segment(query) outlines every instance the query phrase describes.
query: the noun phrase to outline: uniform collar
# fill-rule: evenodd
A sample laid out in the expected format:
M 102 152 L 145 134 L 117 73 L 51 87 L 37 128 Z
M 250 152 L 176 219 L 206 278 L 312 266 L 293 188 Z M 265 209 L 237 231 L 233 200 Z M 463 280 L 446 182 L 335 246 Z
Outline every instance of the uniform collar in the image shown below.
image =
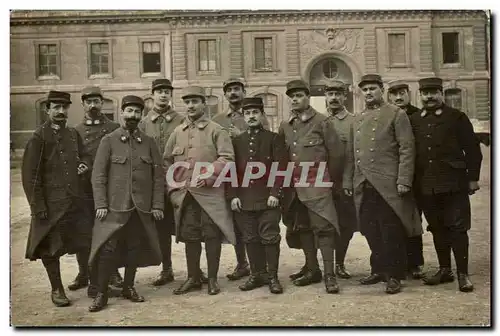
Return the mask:
M 335 117 L 340 120 L 342 120 L 347 117 L 348 113 L 345 107 L 343 107 L 343 109 L 338 112 L 334 114 L 332 113 L 330 109 L 328 109 L 328 114 L 329 112 L 330 116 Z
M 88 126 L 95 125 L 103 124 L 107 122 L 106 117 L 102 114 L 100 114 L 95 118 L 94 119 L 90 117 L 85 114 L 84 116 L 83 123 Z
M 420 117 L 425 117 L 430 114 L 434 114 L 435 116 L 440 117 L 443 113 L 444 109 L 443 106 L 435 110 L 430 110 L 430 111 L 423 109 L 420 115 L 422 116 Z
M 293 111 L 288 121 L 290 124 L 296 118 L 300 118 L 301 121 L 305 123 L 305 122 L 309 121 L 315 114 L 316 112 L 310 105 L 307 109 L 299 113 L 294 113 Z
M 231 109 L 231 107 L 229 107 L 228 111 L 226 113 L 227 116 L 230 117 L 234 114 L 236 113 L 240 115 L 242 115 L 242 109 L 240 108 L 236 110 Z
M 204 115 L 200 117 L 200 118 L 193 122 L 188 118 L 190 117 L 186 117 L 181 125 L 182 125 L 182 129 L 183 131 L 185 130 L 192 125 L 197 127 L 199 130 L 203 129 L 208 125 L 209 121 L 209 120 L 206 115 Z
M 260 126 L 259 124 L 259 127 L 252 128 L 248 128 L 247 133 L 250 135 L 255 135 L 260 133 L 263 129 L 262 123 Z
M 150 119 L 154 122 L 160 117 L 164 117 L 164 119 L 168 122 L 170 122 L 174 117 L 173 113 L 174 113 L 173 109 L 169 106 L 165 111 L 166 112 L 160 113 L 154 106 L 153 108 L 149 113 L 149 115 Z
M 142 143 L 143 140 L 141 136 L 142 135 L 139 129 L 138 128 L 136 129 L 131 133 L 126 129 L 122 126 L 120 129 L 120 140 L 125 143 L 126 142 L 132 137 L 132 138 L 136 140 L 137 143 Z
M 369 110 L 373 110 L 378 109 L 385 105 L 385 103 L 382 99 L 382 101 L 372 104 L 368 105 L 366 105 L 366 109 Z

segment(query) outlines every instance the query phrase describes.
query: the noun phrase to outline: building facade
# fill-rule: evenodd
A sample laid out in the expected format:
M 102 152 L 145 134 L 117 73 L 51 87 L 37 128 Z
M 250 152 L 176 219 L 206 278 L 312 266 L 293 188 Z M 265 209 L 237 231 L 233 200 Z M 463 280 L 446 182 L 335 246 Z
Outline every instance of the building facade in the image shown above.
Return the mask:
M 341 79 L 350 85 L 347 107 L 354 112 L 363 109 L 363 101 L 356 84 L 364 73 L 379 73 L 386 83 L 395 79 L 407 79 L 410 86 L 412 101 L 418 107 L 418 79 L 436 75 L 443 78 L 446 102 L 468 113 L 470 119 L 489 122 L 490 113 L 489 16 L 485 11 L 311 11 L 301 11 L 17 11 L 11 12 L 11 137 L 16 147 L 22 147 L 37 125 L 45 120 L 44 99 L 51 88 L 71 92 L 73 102 L 68 123 L 75 124 L 84 116 L 80 98 L 80 90 L 87 85 L 99 85 L 105 93 L 105 114 L 117 120 L 121 97 L 129 93 L 146 97 L 155 78 L 165 77 L 173 80 L 174 92 L 173 107 L 183 112 L 180 89 L 188 85 L 201 85 L 207 89 L 209 115 L 223 112 L 229 107 L 222 93 L 222 82 L 229 77 L 243 77 L 247 84 L 247 95 L 263 97 L 269 120 L 276 131 L 280 121 L 288 117 L 289 111 L 285 88 L 287 81 L 302 78 L 310 84 L 312 93 L 311 105 L 324 113 L 325 109 L 322 87 L 328 79 Z

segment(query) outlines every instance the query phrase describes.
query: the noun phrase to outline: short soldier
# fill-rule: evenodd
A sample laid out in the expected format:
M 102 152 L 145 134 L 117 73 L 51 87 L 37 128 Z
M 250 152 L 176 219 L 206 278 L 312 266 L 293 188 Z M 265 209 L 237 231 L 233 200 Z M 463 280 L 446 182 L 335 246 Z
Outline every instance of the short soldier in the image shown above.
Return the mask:
M 83 89 L 81 95 L 82 105 L 85 112 L 83 120 L 75 127 L 82 139 L 83 145 L 87 152 L 91 155 L 92 163 L 95 158 L 99 144 L 102 138 L 121 126 L 119 124 L 110 120 L 101 112 L 103 104 L 103 95 L 101 89 L 95 86 L 91 86 Z M 86 287 L 88 283 L 89 277 L 87 273 L 90 250 L 90 243 L 87 250 L 83 253 L 77 253 L 77 258 L 79 269 L 79 273 L 73 282 L 68 287 L 71 291 Z M 85 194 L 85 198 L 91 214 L 95 214 L 91 180 L 91 170 L 82 175 L 83 181 L 83 190 Z M 94 298 L 97 293 L 97 267 L 93 267 L 88 290 L 88 296 Z M 119 288 L 123 285 L 120 273 L 116 270 L 112 275 L 110 283 L 114 286 Z M 90 219 L 92 227 L 94 223 L 93 215 Z
M 419 81 L 419 89 L 421 94 L 423 106 L 422 112 L 413 114 L 411 119 L 416 142 L 417 153 L 416 166 L 416 193 L 425 216 L 429 225 L 427 229 L 432 233 L 440 268 L 435 275 L 425 278 L 424 282 L 429 285 L 434 285 L 454 281 L 454 277 L 451 267 L 451 251 L 453 251 L 457 267 L 459 290 L 465 292 L 473 291 L 473 286 L 468 276 L 468 251 L 469 244 L 468 231 L 471 227 L 471 211 L 469 197 L 479 189 L 478 183 L 482 159 L 482 154 L 478 140 L 475 136 L 472 125 L 467 115 L 459 110 L 447 106 L 443 101 L 443 87 L 441 78 L 426 78 Z
M 408 258 L 407 260 L 408 272 L 413 279 L 421 279 L 423 276 L 422 268 L 424 264 L 422 235 L 416 235 L 418 236 L 408 237 L 407 242 L 407 254 Z M 415 113 L 420 113 L 420 109 L 414 106 L 410 102 L 409 88 L 408 84 L 403 81 L 397 80 L 389 83 L 388 93 L 389 95 L 389 100 L 394 104 L 404 110 L 409 117 Z M 418 213 L 421 213 L 420 208 Z M 417 207 L 418 205 L 418 199 L 417 201 Z
M 223 91 L 225 96 L 229 103 L 229 108 L 226 112 L 215 115 L 212 120 L 220 125 L 226 130 L 227 130 L 232 138 L 247 130 L 248 126 L 245 122 L 241 108 L 243 99 L 244 99 L 246 93 L 244 81 L 238 78 L 231 78 L 223 83 Z M 237 226 L 235 226 L 235 230 L 237 241 L 235 248 L 237 264 L 233 272 L 227 275 L 228 280 L 237 280 L 249 275 L 250 273 L 246 256 L 245 245 L 242 240 L 242 238 Z M 262 123 L 264 129 L 269 129 L 269 124 L 264 113 Z
M 284 139 L 277 134 L 263 128 L 261 123 L 264 105 L 261 98 L 244 98 L 242 105 L 243 115 L 248 126 L 248 130 L 233 138 L 233 143 L 238 180 L 238 187 L 228 189 L 235 221 L 240 231 L 247 250 L 251 271 L 251 277 L 239 287 L 243 292 L 263 286 L 265 283 L 269 283 L 270 292 L 276 294 L 282 293 L 283 289 L 277 277 L 281 240 L 279 223 L 281 216 L 279 201 L 281 190 L 280 180 L 276 179 L 273 188 L 267 186 L 273 162 L 278 163 L 278 169 L 282 171 L 286 170 L 288 159 Z M 260 179 L 248 181 L 248 186 L 242 185 L 246 176 L 253 171 L 246 171 L 251 168 L 250 162 L 257 162 L 263 164 L 266 170 Z M 262 278 L 268 276 L 268 281 Z
M 301 80 L 293 80 L 287 84 L 286 94 L 290 98 L 292 110 L 289 120 L 281 122 L 279 134 L 285 138 L 288 149 L 289 160 L 295 163 L 295 167 L 292 180 L 293 184 L 290 188 L 284 188 L 283 213 L 283 221 L 287 228 L 287 242 L 289 247 L 302 249 L 306 258 L 307 271 L 292 282 L 297 286 L 304 286 L 321 282 L 322 276 L 317 257 L 317 243 L 323 258 L 325 276 L 324 280 L 327 293 L 338 293 L 339 289 L 334 271 L 334 249 L 335 237 L 340 233 L 331 187 L 326 186 L 314 186 L 320 182 L 333 182 L 334 188 L 342 188 L 341 181 L 334 181 L 343 167 L 344 148 L 332 122 L 324 115 L 313 109 L 309 104 L 310 91 L 306 83 Z M 302 169 L 308 169 L 306 183 L 309 187 L 295 186 L 302 182 Z M 315 166 L 306 166 L 311 163 Z M 321 164 L 324 169 L 321 173 Z M 319 179 L 322 172 L 323 178 Z
M 217 280 L 221 251 L 221 245 L 223 241 L 228 242 L 234 245 L 236 241 L 232 219 L 232 215 L 226 200 L 224 185 L 217 187 L 213 185 L 215 179 L 211 178 L 204 179 L 199 176 L 191 181 L 196 162 L 212 163 L 214 167 L 218 167 L 212 176 L 216 176 L 227 162 L 234 162 L 234 152 L 229 135 L 221 126 L 209 120 L 205 113 L 206 105 L 206 96 L 202 87 L 193 86 L 185 89 L 182 98 L 187 107 L 187 118 L 174 131 L 167 142 L 163 156 L 165 169 L 167 170 L 167 185 L 168 193 L 173 205 L 176 227 L 176 240 L 185 243 L 185 249 L 188 273 L 188 279 L 173 293 L 179 295 L 194 290 L 200 290 L 202 286 L 200 266 L 200 259 L 202 248 L 201 242 L 205 243 L 208 271 L 208 295 L 216 295 L 221 291 Z M 184 167 L 170 169 L 173 164 L 184 164 Z
M 422 234 L 421 222 L 411 190 L 414 175 L 415 150 L 413 134 L 408 117 L 404 111 L 394 105 L 385 103 L 383 99 L 383 83 L 381 77 L 375 74 L 369 74 L 362 77 L 358 85 L 365 99 L 365 109 L 355 116 L 352 128 L 353 146 L 349 151 L 348 159 L 355 164 L 347 167 L 354 167 L 353 172 L 344 175 L 344 187 L 349 195 L 353 189 L 357 212 L 359 216 L 360 231 L 366 238 L 371 250 L 371 275 L 360 280 L 365 286 L 387 280 L 386 293 L 393 294 L 401 291 L 401 280 L 406 279 L 406 237 Z
M 99 287 L 97 295 L 89 309 L 92 312 L 101 311 L 107 304 L 108 298 L 107 287 L 111 273 L 118 267 L 125 267 L 122 296 L 133 302 L 143 302 L 144 298 L 136 292 L 134 285 L 137 268 L 161 264 L 161 254 L 155 222 L 163 219 L 164 186 L 165 184 L 161 158 L 154 140 L 137 128 L 144 106 L 142 98 L 135 96 L 126 96 L 122 99 L 121 108 L 122 126 L 103 138 L 96 154 L 92 176 L 92 182 L 96 213 L 96 220 L 93 231 L 90 261 L 94 263 L 94 259 L 99 253 L 98 268 Z
M 47 108 L 48 120 L 36 130 L 28 142 L 24 152 L 22 171 L 22 184 L 31 209 L 31 223 L 26 252 L 26 258 L 30 260 L 41 259 L 46 270 L 52 287 L 51 299 L 54 305 L 61 307 L 70 305 L 70 301 L 66 295 L 62 284 L 59 258 L 65 254 L 86 253 L 90 244 L 91 235 L 90 214 L 85 206 L 80 176 L 91 168 L 91 158 L 85 150 L 78 132 L 73 128 L 67 126 L 68 109 L 71 103 L 69 92 L 50 91 L 46 102 Z

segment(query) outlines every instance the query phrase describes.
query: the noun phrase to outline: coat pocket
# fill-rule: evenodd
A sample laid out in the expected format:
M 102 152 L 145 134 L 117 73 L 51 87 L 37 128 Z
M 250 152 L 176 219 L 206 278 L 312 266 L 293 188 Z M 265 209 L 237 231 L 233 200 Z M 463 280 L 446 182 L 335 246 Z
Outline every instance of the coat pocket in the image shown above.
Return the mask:
M 152 164 L 152 158 L 148 156 L 140 156 L 140 158 L 143 162 L 148 164 Z
M 113 163 L 120 164 L 124 164 L 126 162 L 127 158 L 126 156 L 112 156 L 111 158 L 111 162 Z
M 177 155 L 182 155 L 184 152 L 184 148 L 180 147 L 175 147 L 173 150 L 172 155 L 176 156 Z
M 323 144 L 323 139 L 319 138 L 313 138 L 309 139 L 304 139 L 303 147 L 310 147 L 317 146 Z

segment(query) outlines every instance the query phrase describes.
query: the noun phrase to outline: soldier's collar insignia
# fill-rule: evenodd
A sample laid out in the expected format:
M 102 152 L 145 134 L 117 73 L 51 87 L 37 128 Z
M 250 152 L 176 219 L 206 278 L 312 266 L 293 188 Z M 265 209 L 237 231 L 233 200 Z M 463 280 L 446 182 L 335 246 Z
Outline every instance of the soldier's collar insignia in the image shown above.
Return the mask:
M 51 123 L 51 128 L 54 130 L 59 131 L 61 128 L 61 126 L 54 123 Z
M 120 139 L 121 141 L 125 143 L 126 142 L 128 141 L 128 137 L 126 135 L 122 135 Z
M 434 112 L 436 116 L 439 116 L 443 113 L 442 109 L 438 109 Z
M 442 115 L 443 111 L 442 109 L 438 109 L 432 112 L 437 116 L 438 116 Z M 427 110 L 423 110 L 420 115 L 421 115 L 422 118 L 426 116 L 429 112 Z

